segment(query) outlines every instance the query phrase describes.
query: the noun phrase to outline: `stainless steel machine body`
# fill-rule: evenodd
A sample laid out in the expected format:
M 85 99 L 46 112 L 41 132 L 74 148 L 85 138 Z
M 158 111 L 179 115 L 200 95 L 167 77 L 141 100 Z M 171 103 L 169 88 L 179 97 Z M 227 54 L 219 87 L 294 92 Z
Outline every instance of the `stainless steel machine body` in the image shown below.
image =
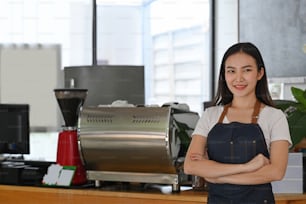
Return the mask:
M 88 179 L 96 181 L 97 186 L 102 181 L 138 182 L 143 183 L 173 184 L 173 191 L 179 191 L 180 184 L 187 178 L 183 174 L 182 166 L 184 159 L 190 140 L 190 136 L 199 118 L 198 114 L 193 112 L 176 109 L 169 106 L 167 107 L 84 107 L 80 114 L 79 123 L 79 138 L 81 151 L 87 172 Z

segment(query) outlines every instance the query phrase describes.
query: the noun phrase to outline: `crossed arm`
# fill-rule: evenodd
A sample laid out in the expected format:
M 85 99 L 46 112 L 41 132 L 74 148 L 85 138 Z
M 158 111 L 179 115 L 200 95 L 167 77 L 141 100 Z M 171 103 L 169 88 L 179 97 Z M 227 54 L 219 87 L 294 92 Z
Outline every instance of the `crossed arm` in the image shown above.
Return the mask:
M 201 176 L 202 177 L 209 182 L 216 183 L 225 183 L 246 185 L 250 185 L 268 183 L 273 181 L 280 180 L 284 177 L 286 171 L 288 156 L 288 148 L 289 142 L 282 140 L 272 142 L 270 152 L 270 160 L 261 154 L 258 155 L 248 162 L 243 164 L 229 164 L 219 163 L 208 159 L 205 153 L 206 137 L 198 135 L 194 135 L 187 152 L 184 164 L 184 170 L 186 174 Z

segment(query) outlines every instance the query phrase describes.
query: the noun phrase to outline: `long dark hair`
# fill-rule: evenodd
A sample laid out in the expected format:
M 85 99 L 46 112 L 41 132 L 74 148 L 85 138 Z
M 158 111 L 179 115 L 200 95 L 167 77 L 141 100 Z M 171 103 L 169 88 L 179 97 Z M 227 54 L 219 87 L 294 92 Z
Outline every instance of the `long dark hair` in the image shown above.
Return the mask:
M 248 42 L 244 42 L 242 43 L 238 43 L 233 45 L 226 51 L 224 55 L 221 63 L 219 76 L 217 93 L 214 102 L 215 105 L 225 105 L 231 102 L 233 98 L 233 94 L 232 93 L 227 86 L 225 79 L 225 62 L 229 56 L 230 56 L 239 52 L 245 53 L 246 54 L 254 58 L 256 62 L 258 71 L 260 71 L 260 69 L 264 69 L 264 74 L 262 78 L 258 81 L 256 87 L 256 91 L 255 91 L 257 99 L 263 103 L 270 106 L 274 106 L 268 87 L 268 85 L 266 71 L 263 59 L 261 54 L 259 50 L 254 44 Z

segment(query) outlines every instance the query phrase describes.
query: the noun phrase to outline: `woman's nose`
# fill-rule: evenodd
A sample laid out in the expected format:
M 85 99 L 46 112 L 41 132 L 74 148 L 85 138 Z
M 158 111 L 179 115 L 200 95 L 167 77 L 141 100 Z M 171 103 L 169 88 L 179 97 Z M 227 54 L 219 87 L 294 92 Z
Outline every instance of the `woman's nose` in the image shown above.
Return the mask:
M 237 72 L 236 77 L 236 81 L 239 82 L 243 81 L 244 80 L 243 75 L 241 72 Z

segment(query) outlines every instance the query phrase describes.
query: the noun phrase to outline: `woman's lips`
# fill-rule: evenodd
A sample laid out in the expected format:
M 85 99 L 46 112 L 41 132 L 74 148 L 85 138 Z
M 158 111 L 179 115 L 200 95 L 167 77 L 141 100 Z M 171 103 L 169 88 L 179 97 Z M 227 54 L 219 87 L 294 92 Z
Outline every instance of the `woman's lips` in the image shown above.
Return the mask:
M 234 85 L 235 89 L 240 90 L 241 90 L 245 89 L 247 85 Z

